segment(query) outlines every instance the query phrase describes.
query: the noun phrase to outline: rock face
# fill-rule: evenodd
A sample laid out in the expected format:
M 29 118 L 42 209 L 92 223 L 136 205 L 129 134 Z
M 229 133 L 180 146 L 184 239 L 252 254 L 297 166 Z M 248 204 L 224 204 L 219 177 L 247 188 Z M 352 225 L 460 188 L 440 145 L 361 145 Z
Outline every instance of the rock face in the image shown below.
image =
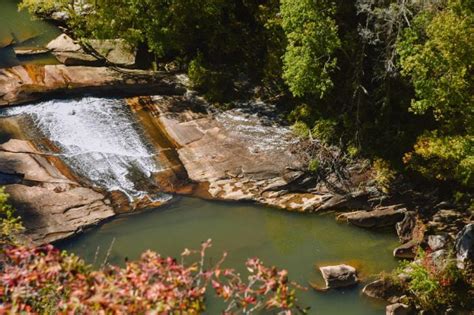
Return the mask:
M 147 71 L 131 70 L 124 70 L 120 71 L 104 67 L 86 67 L 82 66 L 70 67 L 63 65 L 26 65 L 0 69 L 0 106 L 18 104 L 37 100 L 51 94 L 67 93 L 69 96 L 86 92 L 90 93 L 99 91 L 103 93 L 110 92 L 125 94 L 147 94 L 151 91 L 167 95 L 181 94 L 186 91 L 179 83 L 175 76 Z
M 369 228 L 374 228 L 390 226 L 395 226 L 396 223 L 402 221 L 405 215 L 406 209 L 395 206 L 389 207 L 384 207 L 371 211 L 358 211 L 347 213 L 342 214 L 338 216 L 338 220 L 346 220 L 350 223 L 360 227 Z
M 244 108 L 222 112 L 213 110 L 205 103 L 195 99 L 191 101 L 185 98 L 156 96 L 156 97 L 140 99 L 141 106 L 150 114 L 172 143 L 190 179 L 200 185 L 200 196 L 216 199 L 241 201 L 246 200 L 253 201 L 289 210 L 310 212 L 337 207 L 347 203 L 352 197 L 338 195 L 323 187 L 312 191 L 304 189 L 305 174 L 299 170 L 302 164 L 292 148 L 297 141 L 288 128 L 275 125 L 263 114 L 253 111 L 259 104 L 253 104 L 246 109 Z
M 115 215 L 113 209 L 109 206 L 109 202 L 103 195 L 88 188 L 82 187 L 78 182 L 63 175 L 58 167 L 48 159 L 48 156 L 38 151 L 31 143 L 21 140 L 12 139 L 6 143 L 0 145 L 0 178 L 10 197 L 10 201 L 22 218 L 26 229 L 26 233 L 33 242 L 37 244 L 52 242 L 75 234 L 84 228 L 98 223 Z
M 336 266 L 325 266 L 319 268 L 322 274 L 324 280 L 326 284 L 326 289 L 330 289 L 337 288 L 352 286 L 358 283 L 358 280 L 355 268 L 351 266 L 347 265 L 338 265 Z
M 464 268 L 467 261 L 472 263 L 474 260 L 474 224 L 472 223 L 467 225 L 466 225 L 458 235 L 456 239 L 455 248 L 456 252 L 456 256 L 459 268 Z

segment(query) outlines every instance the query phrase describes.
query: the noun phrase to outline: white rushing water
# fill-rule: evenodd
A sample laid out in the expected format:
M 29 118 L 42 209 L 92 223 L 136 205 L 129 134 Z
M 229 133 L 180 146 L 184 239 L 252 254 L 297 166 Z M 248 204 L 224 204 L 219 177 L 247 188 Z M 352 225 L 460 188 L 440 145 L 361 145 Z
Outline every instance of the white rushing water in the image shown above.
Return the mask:
M 86 98 L 67 100 L 54 100 L 32 105 L 22 106 L 0 111 L 0 116 L 28 115 L 33 120 L 34 126 L 60 149 L 60 154 L 65 162 L 76 172 L 96 185 L 111 190 L 120 190 L 127 194 L 130 199 L 138 198 L 147 194 L 146 186 L 151 184 L 150 178 L 153 173 L 159 171 L 160 167 L 155 158 L 154 148 L 148 144 L 130 110 L 122 99 Z M 153 198 L 167 198 L 163 195 L 158 195 Z

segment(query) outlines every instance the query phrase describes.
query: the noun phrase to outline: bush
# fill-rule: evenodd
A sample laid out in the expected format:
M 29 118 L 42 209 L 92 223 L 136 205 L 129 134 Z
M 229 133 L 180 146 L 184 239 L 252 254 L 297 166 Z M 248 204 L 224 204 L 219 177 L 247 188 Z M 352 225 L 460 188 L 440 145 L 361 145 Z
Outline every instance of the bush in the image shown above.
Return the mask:
M 212 283 L 215 293 L 227 303 L 226 313 L 234 312 L 246 314 L 264 309 L 272 311 L 280 311 L 290 314 L 297 308 L 294 288 L 298 286 L 288 281 L 287 271 L 266 267 L 259 259 L 248 259 L 246 266 L 250 273 L 246 283 L 235 270 L 221 268 L 225 255 L 216 265 L 207 267 L 204 263 L 206 250 L 211 246 L 210 240 L 203 243 L 199 251 L 185 250 L 182 254 L 181 263 L 171 258 L 165 258 L 152 251 L 145 252 L 138 261 L 127 263 L 125 269 L 110 265 L 96 271 L 76 256 L 62 252 L 49 245 L 37 248 L 10 246 L 5 247 L 4 255 L 0 256 L 0 313 L 64 313 L 79 314 L 102 313 L 106 314 L 117 313 L 131 314 L 160 313 L 198 314 L 205 310 L 205 296 L 208 284 Z M 198 261 L 186 264 L 184 259 L 196 253 L 199 257 Z
M 432 132 L 425 134 L 418 138 L 414 151 L 405 155 L 404 161 L 410 169 L 417 171 L 422 175 L 428 178 L 446 182 L 451 182 L 456 181 L 469 188 L 474 188 L 474 136 L 441 136 L 436 132 Z
M 328 119 L 320 119 L 315 122 L 312 132 L 313 137 L 325 143 L 330 143 L 334 141 L 336 136 L 336 128 L 337 124 L 334 120 Z
M 379 187 L 384 193 L 388 193 L 397 173 L 392 169 L 392 168 L 389 162 L 382 159 L 376 159 L 373 163 L 373 168 L 375 172 L 375 180 Z
M 8 195 L 4 191 L 4 189 L 0 187 L 0 246 L 4 246 L 6 244 L 16 243 L 18 234 L 23 230 L 21 222 L 19 218 L 14 216 L 14 211 L 12 207 L 7 204 L 8 199 Z M 0 250 L 1 253 L 1 247 Z
M 398 282 L 409 294 L 415 304 L 419 306 L 424 310 L 438 311 L 452 307 L 462 309 L 471 309 L 472 307 L 474 286 L 469 276 L 457 267 L 455 258 L 450 254 L 445 258 L 434 261 L 431 255 L 424 252 L 420 252 L 416 260 L 410 263 L 406 262 L 402 263 L 400 268 L 395 271 L 396 275 L 404 274 L 409 276 L 407 282 Z

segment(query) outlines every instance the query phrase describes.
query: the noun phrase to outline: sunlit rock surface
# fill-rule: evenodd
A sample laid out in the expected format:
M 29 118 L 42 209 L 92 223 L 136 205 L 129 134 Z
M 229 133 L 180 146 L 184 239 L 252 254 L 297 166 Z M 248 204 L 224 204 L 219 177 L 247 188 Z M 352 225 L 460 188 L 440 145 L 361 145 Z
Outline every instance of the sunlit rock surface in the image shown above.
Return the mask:
M 115 213 L 103 194 L 81 186 L 78 182 L 63 175 L 60 169 L 49 160 L 47 155 L 37 150 L 30 142 L 12 139 L 6 143 L 0 145 L 0 178 L 10 197 L 10 201 L 23 219 L 23 223 L 26 228 L 26 233 L 34 243 L 47 243 L 73 235 L 86 227 L 97 224 L 105 219 L 112 217 Z

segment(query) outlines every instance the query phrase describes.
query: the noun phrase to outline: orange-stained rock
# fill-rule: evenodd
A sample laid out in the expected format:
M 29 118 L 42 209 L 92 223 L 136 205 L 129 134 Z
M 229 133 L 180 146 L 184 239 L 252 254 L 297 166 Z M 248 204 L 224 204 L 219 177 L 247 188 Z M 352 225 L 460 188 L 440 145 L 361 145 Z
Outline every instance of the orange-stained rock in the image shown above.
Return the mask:
M 135 70 L 101 67 L 73 66 L 69 67 L 64 65 L 27 65 L 0 69 L 0 106 L 19 104 L 46 98 L 51 95 L 65 93 L 69 95 L 94 92 L 99 93 L 109 93 L 113 92 L 127 95 L 140 94 L 146 95 L 151 93 L 160 94 L 183 94 L 185 90 L 174 76 L 169 74 L 140 70 Z
M 41 152 L 30 142 L 16 139 L 12 139 L 0 146 L 0 184 L 5 186 L 7 192 L 10 196 L 9 201 L 14 207 L 22 218 L 23 223 L 26 228 L 26 234 L 34 243 L 39 244 L 51 242 L 65 238 L 78 233 L 88 226 L 95 225 L 106 219 L 116 215 L 104 195 L 89 188 L 83 187 L 77 182 L 68 178 L 48 159 L 48 155 Z

